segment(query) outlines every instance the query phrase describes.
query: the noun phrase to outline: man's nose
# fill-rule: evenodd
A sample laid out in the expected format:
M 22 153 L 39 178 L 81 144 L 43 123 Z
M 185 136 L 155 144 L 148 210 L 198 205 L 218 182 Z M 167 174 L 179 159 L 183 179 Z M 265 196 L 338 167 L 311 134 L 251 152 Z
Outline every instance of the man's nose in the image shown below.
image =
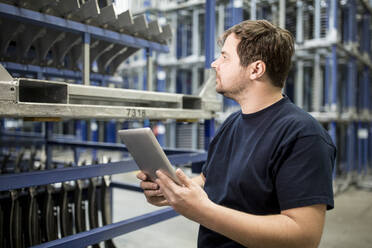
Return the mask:
M 212 69 L 213 68 L 216 68 L 217 66 L 217 60 L 214 60 L 211 64 Z

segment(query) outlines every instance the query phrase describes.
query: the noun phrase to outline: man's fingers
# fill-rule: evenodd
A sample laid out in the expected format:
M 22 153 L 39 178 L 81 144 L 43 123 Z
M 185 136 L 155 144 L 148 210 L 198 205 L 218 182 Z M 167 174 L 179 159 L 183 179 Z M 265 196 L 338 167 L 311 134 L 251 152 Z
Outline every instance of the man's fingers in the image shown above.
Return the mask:
M 154 196 L 150 197 L 146 197 L 147 201 L 151 204 L 157 206 L 169 206 L 169 204 L 167 200 L 166 200 L 164 196 Z
M 136 176 L 140 181 L 141 179 L 140 186 L 144 191 L 144 194 L 148 202 L 151 204 L 159 207 L 164 206 L 169 206 L 169 204 L 162 192 L 159 188 L 158 184 L 151 181 L 147 181 L 149 180 L 147 175 L 141 171 L 136 174 Z
M 160 170 L 158 170 L 157 169 L 156 174 L 158 178 L 159 179 L 160 179 L 165 186 L 173 191 L 174 191 L 176 186 L 177 186 L 173 180 L 168 176 Z
M 136 177 L 141 180 L 143 181 L 147 180 L 147 178 L 146 174 L 141 171 L 137 173 Z
M 162 192 L 159 190 L 144 190 L 144 193 L 146 197 L 152 197 L 159 196 L 163 196 Z
M 140 186 L 142 189 L 147 190 L 157 190 L 159 188 L 158 184 L 157 184 L 153 182 L 145 181 L 141 181 Z
M 167 200 L 163 197 L 158 197 L 152 204 L 159 207 L 164 206 L 169 206 L 169 204 Z
M 188 178 L 180 168 L 179 167 L 176 171 L 176 174 L 182 184 L 183 184 L 187 187 L 189 187 L 192 183 L 191 179 Z
M 156 183 L 159 185 L 160 189 L 164 196 L 169 201 L 174 194 L 172 190 L 168 184 L 163 181 L 170 180 L 169 178 L 165 176 L 166 177 L 165 179 L 158 177 L 160 178 L 156 179 Z

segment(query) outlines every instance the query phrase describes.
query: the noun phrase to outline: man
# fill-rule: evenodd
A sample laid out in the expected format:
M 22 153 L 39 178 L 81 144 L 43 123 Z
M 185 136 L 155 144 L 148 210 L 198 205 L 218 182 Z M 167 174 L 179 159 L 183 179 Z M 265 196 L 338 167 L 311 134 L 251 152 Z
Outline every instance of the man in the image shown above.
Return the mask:
M 287 96 L 282 96 L 282 89 L 291 65 L 291 58 L 294 52 L 293 36 L 288 32 L 265 21 L 245 21 L 227 30 L 220 41 L 223 45 L 220 57 L 211 64 L 216 71 L 216 91 L 238 102 L 242 110 L 229 116 L 219 129 L 209 147 L 208 158 L 200 176 L 190 179 L 179 168 L 176 173 L 183 185 L 177 185 L 161 171 L 157 172 L 158 179 L 154 182 L 147 181 L 146 175 L 140 171 L 137 176 L 141 181 L 141 186 L 149 203 L 159 206 L 170 205 L 179 213 L 200 224 L 198 247 L 302 247 L 317 247 L 320 241 L 324 224 L 326 209 L 333 209 L 332 171 L 336 150 L 329 136 L 319 123 L 307 113 L 291 103 Z

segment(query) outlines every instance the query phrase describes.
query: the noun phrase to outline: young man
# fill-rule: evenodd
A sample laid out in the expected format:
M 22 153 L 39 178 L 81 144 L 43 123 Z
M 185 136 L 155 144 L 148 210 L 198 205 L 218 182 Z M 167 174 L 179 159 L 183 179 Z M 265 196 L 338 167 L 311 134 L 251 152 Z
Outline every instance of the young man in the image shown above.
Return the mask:
M 180 186 L 158 170 L 156 182 L 147 181 L 146 175 L 140 171 L 137 176 L 141 181 L 141 186 L 149 203 L 159 206 L 170 205 L 179 213 L 200 224 L 198 247 L 283 247 L 287 248 L 294 247 L 306 248 L 317 247 L 320 241 L 324 224 L 326 209 L 333 209 L 332 171 L 336 150 L 329 136 L 319 123 L 307 113 L 294 105 L 287 97 L 282 95 L 282 89 L 291 65 L 291 58 L 294 52 L 293 36 L 288 32 L 265 21 L 245 21 L 231 28 L 224 33 L 221 41 L 223 45 L 220 57 L 211 64 L 216 71 L 216 91 L 238 102 L 242 110 L 229 116 L 219 129 L 210 145 L 208 158 L 200 176 L 190 179 L 181 170 L 177 170 L 177 176 L 184 185 Z

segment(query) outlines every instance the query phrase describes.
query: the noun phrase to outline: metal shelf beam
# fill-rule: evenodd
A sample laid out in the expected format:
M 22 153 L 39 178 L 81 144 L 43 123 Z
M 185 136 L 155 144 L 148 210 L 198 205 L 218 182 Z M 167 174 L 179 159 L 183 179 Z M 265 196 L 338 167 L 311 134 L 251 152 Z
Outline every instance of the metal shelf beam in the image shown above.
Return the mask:
M 146 214 L 125 220 L 115 223 L 107 225 L 84 232 L 76 234 L 70 236 L 38 245 L 32 247 L 36 248 L 47 247 L 63 248 L 76 247 L 86 247 L 84 246 L 95 244 L 105 240 L 111 239 L 116 237 L 139 229 L 168 219 L 174 217 L 179 214 L 169 207 L 164 209 L 159 210 Z
M 4 174 L 0 176 L 0 191 L 24 188 L 68 181 L 115 174 L 125 173 L 137 170 L 139 170 L 134 160 L 129 160 L 104 164 L 99 164 L 83 166 L 79 166 L 40 171 L 10 174 Z M 197 163 L 205 161 L 207 157 L 206 153 L 191 153 L 187 154 L 177 154 L 167 156 L 172 165 Z
M 7 117 L 49 117 L 83 119 L 95 118 L 100 119 L 114 119 L 131 120 L 154 119 L 208 119 L 213 118 L 215 112 L 220 109 L 221 104 L 217 99 L 213 87 L 206 82 L 199 96 L 193 96 L 181 94 L 165 93 L 134 90 L 89 86 L 85 86 L 61 82 L 20 78 L 9 80 L 10 76 L 4 69 L 0 85 L 0 116 Z

